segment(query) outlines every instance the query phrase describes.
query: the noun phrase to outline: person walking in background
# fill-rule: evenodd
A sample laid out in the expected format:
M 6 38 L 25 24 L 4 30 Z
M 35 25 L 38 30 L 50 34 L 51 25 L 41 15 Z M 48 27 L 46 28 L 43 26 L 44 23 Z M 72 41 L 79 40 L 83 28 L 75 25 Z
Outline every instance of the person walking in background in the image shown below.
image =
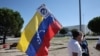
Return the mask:
M 96 45 L 96 49 L 100 51 L 100 37 Z
M 68 48 L 69 56 L 82 56 L 82 51 L 81 47 L 79 43 L 81 43 L 81 42 L 83 38 L 83 33 L 79 31 L 75 30 L 77 31 L 72 31 L 72 35 L 73 37 L 68 43 Z
M 82 56 L 89 56 L 89 53 L 88 44 L 85 38 L 85 36 L 84 34 L 82 42 L 80 43 L 82 50 Z

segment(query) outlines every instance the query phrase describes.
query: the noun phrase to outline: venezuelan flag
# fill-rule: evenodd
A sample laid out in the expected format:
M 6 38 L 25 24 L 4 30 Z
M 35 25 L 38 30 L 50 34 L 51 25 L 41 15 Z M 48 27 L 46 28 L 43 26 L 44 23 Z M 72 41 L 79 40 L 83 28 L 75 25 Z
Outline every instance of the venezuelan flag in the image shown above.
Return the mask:
M 40 6 L 34 16 L 25 28 L 24 31 L 23 31 L 17 47 L 17 48 L 23 52 L 27 53 L 28 56 L 48 56 L 48 49 L 50 45 L 49 41 L 50 43 L 50 41 L 54 36 L 61 28 L 61 25 L 60 24 L 55 18 L 47 9 L 44 4 Z

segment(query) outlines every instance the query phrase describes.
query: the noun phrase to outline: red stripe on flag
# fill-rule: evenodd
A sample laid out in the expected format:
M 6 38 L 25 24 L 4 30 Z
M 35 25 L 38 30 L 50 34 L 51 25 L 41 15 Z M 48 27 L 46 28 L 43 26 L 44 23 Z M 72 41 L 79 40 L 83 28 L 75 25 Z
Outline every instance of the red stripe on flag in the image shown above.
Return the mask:
M 55 20 L 54 22 L 50 24 L 46 33 L 44 36 L 44 38 L 43 42 L 36 55 L 37 56 L 48 56 L 48 49 L 50 45 L 50 41 L 54 36 L 61 28 L 61 26 L 58 22 L 58 21 Z

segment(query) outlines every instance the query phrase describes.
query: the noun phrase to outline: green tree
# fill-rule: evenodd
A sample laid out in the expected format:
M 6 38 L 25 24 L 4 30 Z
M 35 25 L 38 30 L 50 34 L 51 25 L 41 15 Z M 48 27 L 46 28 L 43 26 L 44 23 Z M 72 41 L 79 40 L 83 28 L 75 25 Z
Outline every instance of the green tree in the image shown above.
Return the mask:
M 71 32 L 78 31 L 78 29 L 72 29 Z
M 64 35 L 67 34 L 69 30 L 67 29 L 69 28 L 62 28 L 59 33 Z
M 16 35 L 15 34 L 20 32 L 23 25 L 24 21 L 19 12 L 17 11 L 13 11 L 12 9 L 4 8 L 0 8 L 0 30 L 4 38 L 3 39 L 3 44 L 5 44 L 6 35 L 9 33 L 10 34 Z
M 92 31 L 96 33 L 100 33 L 100 16 L 98 17 L 96 17 L 89 21 L 88 26 L 88 28 Z

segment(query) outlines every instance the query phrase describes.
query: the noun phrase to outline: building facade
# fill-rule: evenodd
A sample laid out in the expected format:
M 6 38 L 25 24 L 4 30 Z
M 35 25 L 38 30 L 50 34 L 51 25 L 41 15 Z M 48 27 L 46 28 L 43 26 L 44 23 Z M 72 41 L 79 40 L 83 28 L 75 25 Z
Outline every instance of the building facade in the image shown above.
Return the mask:
M 87 25 L 81 25 L 81 29 L 82 27 L 81 31 L 85 34 L 91 34 L 92 32 L 88 29 Z M 69 29 L 67 30 L 71 30 L 75 29 L 80 30 L 80 25 L 76 25 L 72 26 L 64 27 Z

